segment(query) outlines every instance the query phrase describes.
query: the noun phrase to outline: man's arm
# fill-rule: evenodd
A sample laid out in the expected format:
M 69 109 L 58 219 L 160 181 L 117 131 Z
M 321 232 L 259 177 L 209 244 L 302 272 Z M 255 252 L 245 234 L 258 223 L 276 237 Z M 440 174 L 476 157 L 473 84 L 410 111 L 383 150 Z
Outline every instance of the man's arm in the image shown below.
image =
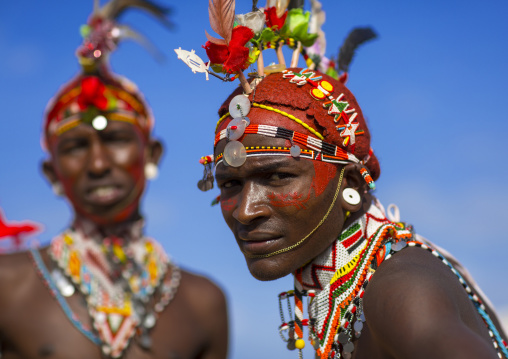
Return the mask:
M 437 358 L 458 358 L 462 359 L 475 358 L 498 358 L 483 323 L 455 275 L 443 264 L 426 251 L 416 248 L 407 248 L 382 264 L 374 276 L 365 294 L 365 312 L 367 323 L 377 343 L 396 359 Z
M 201 355 L 200 358 L 205 359 L 226 359 L 228 350 L 228 327 L 227 304 L 224 294 L 221 289 L 205 277 L 191 275 L 185 279 L 190 283 L 188 288 L 194 309 L 206 334 L 207 342 Z

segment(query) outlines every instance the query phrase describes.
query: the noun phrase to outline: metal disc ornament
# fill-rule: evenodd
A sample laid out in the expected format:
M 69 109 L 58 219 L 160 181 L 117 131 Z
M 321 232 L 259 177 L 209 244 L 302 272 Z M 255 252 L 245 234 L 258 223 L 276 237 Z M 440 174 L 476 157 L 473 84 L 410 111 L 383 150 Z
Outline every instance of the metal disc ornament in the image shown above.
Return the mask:
M 235 118 L 244 117 L 250 112 L 251 107 L 251 103 L 248 97 L 244 95 L 236 95 L 231 101 L 229 105 L 229 112 L 231 116 L 231 117 Z
M 290 350 L 295 350 L 296 348 L 296 340 L 292 339 L 289 339 L 287 343 L 287 349 Z
M 348 342 L 349 341 L 349 337 L 347 333 L 345 332 L 341 332 L 340 334 L 339 332 L 338 339 L 339 343 L 344 344 Z
M 227 164 L 233 167 L 237 167 L 241 166 L 245 163 L 247 155 L 244 145 L 238 141 L 231 141 L 226 145 L 224 149 L 224 153 L 223 157 Z
M 345 353 L 349 353 L 353 352 L 354 348 L 354 344 L 350 342 L 349 342 L 343 345 L 343 352 Z
M 202 180 L 199 180 L 197 185 L 200 190 L 204 192 L 211 190 L 213 187 L 213 181 L 210 181 L 206 179 L 205 180 L 201 179 Z
M 363 328 L 363 323 L 361 321 L 357 320 L 354 325 L 354 330 L 357 332 L 361 332 Z
M 392 246 L 392 250 L 397 251 L 399 251 L 407 246 L 407 243 L 404 241 L 400 241 L 396 243 Z
M 229 124 L 227 128 L 227 138 L 232 141 L 238 139 L 242 137 L 245 131 L 246 126 L 246 122 L 241 118 L 234 118 Z
M 293 145 L 292 147 L 291 145 L 290 152 L 291 156 L 296 158 L 300 156 L 301 152 L 301 148 L 299 146 L 295 145 Z
M 156 318 L 154 314 L 153 313 L 149 313 L 144 319 L 143 323 L 144 327 L 149 329 L 154 327 L 156 322 Z

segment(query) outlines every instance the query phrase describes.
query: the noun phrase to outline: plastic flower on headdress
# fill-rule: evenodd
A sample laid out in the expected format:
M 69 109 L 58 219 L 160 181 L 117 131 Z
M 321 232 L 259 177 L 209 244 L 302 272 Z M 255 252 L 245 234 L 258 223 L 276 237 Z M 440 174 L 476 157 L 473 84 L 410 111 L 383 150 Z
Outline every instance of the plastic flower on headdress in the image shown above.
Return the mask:
M 213 30 L 218 34 L 224 38 L 222 39 L 216 38 L 205 32 L 208 39 L 204 47 L 211 63 L 222 67 L 222 72 L 229 73 L 236 73 L 242 84 L 248 88 L 248 83 L 242 71 L 246 69 L 250 64 L 250 49 L 245 46 L 254 36 L 254 32 L 248 27 L 240 25 L 234 26 L 235 14 L 235 0 L 209 0 L 209 14 L 210 24 Z
M 285 11 L 281 17 L 277 16 L 276 8 L 275 7 L 272 7 L 265 9 L 266 23 L 269 28 L 276 30 L 276 29 L 280 30 L 283 26 L 286 20 L 287 15 L 287 11 Z
M 288 35 L 301 43 L 305 47 L 312 46 L 318 37 L 318 33 L 310 33 L 308 32 L 310 16 L 310 12 L 305 12 L 300 8 L 296 8 L 289 11 L 285 26 L 280 33 L 285 33 L 287 29 Z
M 81 82 L 81 92 L 77 98 L 77 102 L 81 110 L 88 108 L 89 106 L 93 106 L 102 111 L 106 110 L 108 106 L 108 100 L 104 94 L 105 90 L 105 86 L 98 77 L 92 76 L 83 78 Z
M 221 64 L 224 72 L 231 73 L 236 73 L 245 70 L 249 65 L 249 48 L 245 46 L 254 35 L 254 32 L 248 27 L 239 25 L 234 28 L 231 33 L 231 38 L 226 45 L 215 43 L 210 40 L 203 46 L 212 64 Z
M 258 10 L 256 11 L 250 12 L 246 14 L 242 14 L 236 15 L 235 20 L 238 25 L 244 26 L 250 28 L 255 35 L 262 31 L 265 25 L 265 14 Z

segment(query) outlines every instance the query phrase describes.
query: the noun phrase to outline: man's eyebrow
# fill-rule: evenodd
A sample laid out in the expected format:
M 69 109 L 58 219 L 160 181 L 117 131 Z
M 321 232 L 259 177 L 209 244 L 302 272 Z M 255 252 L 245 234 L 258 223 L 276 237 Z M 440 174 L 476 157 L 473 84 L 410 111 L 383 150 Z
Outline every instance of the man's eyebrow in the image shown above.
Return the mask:
M 241 176 L 232 172 L 228 169 L 222 170 L 217 170 L 215 174 L 216 179 L 221 180 L 226 180 L 231 178 L 240 177 L 244 177 L 250 175 L 262 173 L 271 173 L 281 169 L 282 168 L 292 167 L 291 164 L 291 159 L 281 158 L 280 160 L 276 160 L 261 164 L 253 166 L 247 172 Z

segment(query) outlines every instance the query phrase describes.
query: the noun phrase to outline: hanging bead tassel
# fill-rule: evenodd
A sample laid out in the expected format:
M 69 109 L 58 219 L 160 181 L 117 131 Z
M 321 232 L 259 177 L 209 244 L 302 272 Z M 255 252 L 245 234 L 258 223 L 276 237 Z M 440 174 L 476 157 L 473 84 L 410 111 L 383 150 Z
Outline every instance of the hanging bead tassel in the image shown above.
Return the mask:
M 305 346 L 305 342 L 303 338 L 303 297 L 302 276 L 302 270 L 301 268 L 297 270 L 295 277 L 295 324 L 295 329 L 294 327 L 295 335 L 295 346 L 299 351 L 299 355 L 301 359 L 303 356 L 302 350 Z
M 213 155 L 208 155 L 210 156 L 205 156 L 200 158 L 199 162 L 204 165 L 204 169 L 203 178 L 199 180 L 197 185 L 200 190 L 205 192 L 212 189 L 214 185 L 214 178 L 212 169 L 213 161 Z
M 376 188 L 374 180 L 372 178 L 369 173 L 365 168 L 361 168 L 360 171 L 364 179 L 370 188 L 374 190 Z

